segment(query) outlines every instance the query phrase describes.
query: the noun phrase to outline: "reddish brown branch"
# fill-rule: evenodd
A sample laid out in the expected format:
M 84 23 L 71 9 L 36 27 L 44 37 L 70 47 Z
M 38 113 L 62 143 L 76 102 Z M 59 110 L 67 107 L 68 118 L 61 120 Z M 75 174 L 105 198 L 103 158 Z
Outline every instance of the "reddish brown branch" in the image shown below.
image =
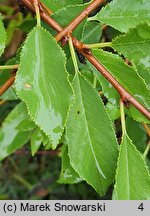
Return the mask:
M 150 119 L 150 112 L 141 104 L 130 94 L 126 91 L 126 90 L 107 70 L 92 54 L 90 51 L 91 50 L 85 50 L 83 49 L 84 45 L 79 41 L 76 38 L 72 37 L 74 46 L 90 61 L 93 65 L 115 88 L 119 93 L 123 101 L 128 101 L 136 108 L 142 113 L 149 119 Z M 54 20 L 50 17 L 43 11 L 41 11 L 41 18 L 54 29 L 58 32 L 62 32 L 63 28 Z M 29 0 L 22 0 L 22 2 L 25 5 L 34 12 L 36 12 L 35 11 L 32 5 Z
M 98 71 L 100 71 L 103 76 L 114 86 L 119 93 L 123 101 L 128 101 L 136 108 L 142 113 L 149 119 L 150 119 L 150 112 L 141 104 L 131 95 L 127 92 L 121 84 L 114 78 L 100 62 L 92 55 L 88 55 L 82 52 L 82 53 L 95 67 Z
M 146 123 L 143 123 L 143 125 L 147 133 L 147 134 L 149 137 L 150 139 L 150 129 Z
M 5 102 L 6 104 L 6 100 L 0 100 L 0 106 L 2 106 Z
M 40 15 L 42 19 L 43 20 L 55 30 L 58 31 L 58 32 L 63 30 L 63 28 L 54 20 L 46 13 L 42 5 L 42 3 L 40 9 L 39 7 L 40 11 Z M 35 8 L 34 7 L 31 3 L 30 0 L 22 0 L 22 3 L 29 9 L 33 12 L 35 12 Z
M 14 83 L 15 79 L 15 75 L 14 75 L 8 79 L 0 89 L 0 96 Z
M 42 2 L 40 2 L 40 6 L 42 6 L 42 7 L 48 15 L 51 15 L 53 13 L 47 6 L 46 8 L 46 4 L 45 6 Z
M 73 31 L 87 16 L 93 11 L 101 4 L 106 0 L 95 0 L 91 2 L 77 17 L 69 24 L 60 32 L 56 35 L 55 39 L 57 40 L 55 41 L 60 41 L 63 37 L 67 35 L 69 37 Z

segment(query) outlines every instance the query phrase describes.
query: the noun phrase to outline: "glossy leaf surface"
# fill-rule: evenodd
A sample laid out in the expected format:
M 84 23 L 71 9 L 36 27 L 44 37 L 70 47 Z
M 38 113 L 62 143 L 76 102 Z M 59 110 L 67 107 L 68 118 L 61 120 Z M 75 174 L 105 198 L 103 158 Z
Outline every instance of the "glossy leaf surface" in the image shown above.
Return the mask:
M 6 35 L 5 29 L 2 21 L 2 17 L 0 13 L 0 57 L 3 52 L 5 47 Z
M 143 80 L 137 73 L 133 67 L 131 67 L 124 63 L 124 62 L 119 56 L 106 52 L 99 50 L 93 50 L 94 55 L 99 59 L 99 60 L 107 69 L 119 82 L 124 88 L 142 104 L 149 110 L 150 108 L 150 92 L 145 84 Z M 144 116 L 136 109 L 131 106 L 127 111 L 133 118 L 139 121 L 143 121 L 148 122 L 150 121 Z
M 113 199 L 120 200 L 145 200 L 150 199 L 150 176 L 147 169 L 146 165 L 142 156 L 137 150 L 130 139 L 129 138 L 127 134 L 124 134 L 120 149 L 120 152 L 118 162 L 117 172 L 116 177 L 116 181 Z
M 76 75 L 76 76 L 73 82 L 73 86 L 75 93 L 76 98 L 74 104 L 71 108 L 70 115 L 67 125 L 67 137 L 69 149 L 69 154 L 72 167 L 77 171 L 83 180 L 85 180 L 94 187 L 97 192 L 102 195 L 106 192 L 111 183 L 113 182 L 115 173 L 117 156 L 118 154 L 117 143 L 111 121 L 109 117 L 99 96 L 93 88 L 88 82 L 82 75 Z
M 142 22 L 148 21 L 149 23 L 150 21 L 150 1 L 144 0 L 124 0 L 122 1 L 118 0 L 114 0 L 105 7 L 93 18 L 91 19 L 95 19 L 107 24 L 117 29 L 122 32 L 127 32 L 129 29 L 134 27 Z
M 26 102 L 29 112 L 30 116 L 34 121 L 51 139 L 53 144 L 53 148 L 55 148 L 62 134 L 63 129 L 66 121 L 67 115 L 71 101 L 73 97 L 71 88 L 69 83 L 65 66 L 66 59 L 64 53 L 59 46 L 55 41 L 50 34 L 40 27 L 36 27 L 29 35 L 22 50 L 21 57 L 21 61 L 19 69 L 17 73 L 16 82 L 16 90 L 18 95 L 22 100 Z
M 112 48 L 113 48 L 120 54 L 122 54 L 131 61 L 134 62 L 137 67 L 139 73 L 145 80 L 150 89 L 150 44 L 150 25 L 149 25 L 145 23 L 144 24 L 140 24 L 140 25 L 133 29 L 130 29 L 126 34 L 115 39 L 112 43 Z
M 3 123 L 0 129 L 0 160 L 4 159 L 7 156 L 11 154 L 17 150 L 17 149 L 22 147 L 30 138 L 31 134 L 31 131 L 20 131 L 17 127 L 20 123 L 24 121 L 28 121 L 30 119 L 27 113 L 27 110 L 25 105 L 22 101 L 21 103 L 17 105 L 14 109 L 7 117 Z
M 62 159 L 61 172 L 60 176 L 58 180 L 59 183 L 68 184 L 72 184 L 77 183 L 82 181 L 80 180 L 82 180 L 78 174 L 72 167 L 70 164 L 70 160 L 68 154 L 68 149 L 67 145 L 64 145 L 62 152 Z

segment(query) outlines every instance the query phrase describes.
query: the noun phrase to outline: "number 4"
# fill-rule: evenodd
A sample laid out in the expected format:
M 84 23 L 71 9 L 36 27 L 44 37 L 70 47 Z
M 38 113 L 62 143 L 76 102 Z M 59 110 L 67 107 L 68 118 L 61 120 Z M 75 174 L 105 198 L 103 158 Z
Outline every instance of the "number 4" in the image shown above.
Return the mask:
M 143 211 L 144 209 L 143 203 L 141 203 L 138 208 L 139 210 Z

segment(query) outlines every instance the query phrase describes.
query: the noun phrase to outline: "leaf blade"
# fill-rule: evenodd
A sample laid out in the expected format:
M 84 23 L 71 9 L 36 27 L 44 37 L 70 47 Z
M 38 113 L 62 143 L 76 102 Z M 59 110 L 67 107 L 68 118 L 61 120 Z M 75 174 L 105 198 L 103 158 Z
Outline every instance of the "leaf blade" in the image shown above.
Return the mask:
M 87 5 L 78 4 L 76 5 L 70 5 L 57 11 L 53 14 L 52 13 L 52 18 L 55 20 L 64 28 L 77 16 L 85 9 Z M 84 19 L 73 31 L 73 36 L 77 37 L 80 40 L 82 36 L 82 32 L 85 24 L 86 23 L 86 19 Z M 64 17 L 64 13 L 65 15 L 65 20 Z
M 139 73 L 145 80 L 150 89 L 150 52 L 149 54 L 150 46 L 150 25 L 149 25 L 146 23 L 142 23 L 135 28 L 131 29 L 124 35 L 120 36 L 113 40 L 111 47 L 114 49 L 120 54 L 122 54 L 134 63 L 137 67 L 137 69 Z
M 52 1 L 46 0 L 42 0 L 43 3 L 47 5 L 46 6 L 50 8 L 52 11 L 56 11 L 62 8 L 63 7 L 65 7 L 69 5 L 81 4 L 83 2 L 80 0 L 72 0 L 74 1 L 66 0 L 61 1 L 55 0 L 50 0 Z
M 26 103 L 31 117 L 34 121 L 51 139 L 53 144 L 53 148 L 57 148 L 56 147 L 61 136 L 65 125 L 69 109 L 70 104 L 73 98 L 72 89 L 69 82 L 67 72 L 65 66 L 66 61 L 64 53 L 56 42 L 50 34 L 40 27 L 36 27 L 29 35 L 23 48 L 21 56 L 21 61 L 19 69 L 17 73 L 15 85 L 18 96 Z M 28 59 L 28 64 L 26 63 Z M 28 74 L 25 72 L 28 71 Z
M 149 110 L 150 108 L 150 92 L 146 85 L 144 81 L 139 75 L 133 67 L 131 67 L 124 63 L 124 61 L 118 56 L 104 51 L 98 50 L 93 50 L 93 53 L 97 58 L 107 69 L 122 86 L 145 107 Z M 130 109 L 126 109 L 127 114 L 128 114 L 138 121 L 142 121 L 148 123 L 149 123 L 149 120 L 136 109 L 132 106 L 130 106 Z M 118 94 L 115 89 L 114 96 L 116 96 L 114 100 L 118 101 Z M 113 89 L 113 85 L 111 88 Z M 111 90 L 110 88 L 109 91 Z
M 131 0 L 133 1 L 126 0 L 122 1 L 118 0 L 114 0 L 110 3 L 104 8 L 94 17 L 91 20 L 96 19 L 109 25 L 117 29 L 122 32 L 126 32 L 130 29 L 128 28 L 132 28 L 139 24 L 139 23 L 147 21 L 150 22 L 150 9 L 149 11 L 150 6 L 150 2 L 146 0 Z
M 68 149 L 67 145 L 65 145 L 63 146 L 62 155 L 62 160 L 61 171 L 60 176 L 58 180 L 58 183 L 65 184 L 73 184 L 81 182 L 82 180 L 78 174 L 72 167 L 70 163 L 70 161 L 68 153 Z
M 123 137 L 119 155 L 117 172 L 116 177 L 116 181 L 114 193 L 114 199 L 125 200 L 142 200 L 149 199 L 150 197 L 150 189 L 149 184 L 150 186 L 150 176 L 142 155 L 138 152 L 130 139 L 126 133 L 125 133 Z M 124 190 L 121 189 L 124 188 Z
M 27 131 L 19 131 L 19 129 L 17 127 L 21 122 L 30 120 L 29 119 L 29 115 L 28 117 L 27 110 L 25 104 L 21 102 L 21 103 L 16 106 L 13 110 L 13 111 L 9 113 L 9 114 L 3 123 L 2 127 L 0 129 L 0 160 L 4 159 L 7 156 L 11 154 L 17 150 L 17 149 L 22 147 L 30 138 L 31 134 L 31 130 Z
M 31 150 L 32 156 L 34 156 L 36 152 L 37 152 L 41 145 L 43 138 L 41 130 L 38 128 L 36 128 L 32 134 L 31 141 Z
M 75 103 L 70 112 L 70 116 L 68 120 L 67 127 L 67 137 L 69 149 L 69 153 L 71 164 L 73 167 L 81 177 L 94 187 L 96 191 L 102 195 L 107 191 L 108 187 L 113 181 L 117 155 L 117 144 L 110 120 L 105 110 L 100 98 L 90 84 L 80 75 L 76 76 L 73 83 L 73 85 L 76 97 Z M 107 137 L 102 134 L 106 132 L 106 126 L 107 128 Z M 93 107 L 91 103 L 91 99 L 95 106 Z M 100 135 L 103 136 L 103 139 L 98 138 Z M 110 163 L 110 157 L 112 160 Z M 76 135 L 74 138 L 74 133 Z M 97 116 L 94 115 L 97 114 Z M 99 134 L 99 136 L 96 135 Z

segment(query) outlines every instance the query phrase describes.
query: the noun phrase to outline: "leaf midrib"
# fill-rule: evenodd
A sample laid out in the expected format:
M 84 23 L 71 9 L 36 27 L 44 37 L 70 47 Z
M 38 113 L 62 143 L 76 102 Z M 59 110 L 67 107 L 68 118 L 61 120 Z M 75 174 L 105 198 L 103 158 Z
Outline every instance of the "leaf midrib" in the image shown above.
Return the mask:
M 79 79 L 79 75 L 77 73 L 77 76 L 76 74 L 77 78 L 80 89 L 81 105 L 82 103 L 83 112 L 85 119 L 85 123 L 88 130 L 88 137 L 90 145 L 90 147 L 92 151 L 93 156 L 96 164 L 96 169 L 97 167 L 98 172 L 102 177 L 106 179 L 105 175 L 104 175 L 102 170 L 101 169 L 99 165 L 95 154 L 94 151 L 91 140 L 91 137 L 89 129 L 86 115 L 84 106 L 82 100 L 83 102 L 82 92 L 81 94 L 82 90 L 81 92 L 81 87 Z M 101 178 L 100 181 L 101 183 Z M 102 187 L 102 184 L 101 185 Z
M 82 38 L 82 41 L 86 40 L 89 36 L 93 34 L 93 32 L 94 32 L 99 28 L 101 27 L 97 26 L 93 28 L 89 33 L 85 35 L 86 36 Z

